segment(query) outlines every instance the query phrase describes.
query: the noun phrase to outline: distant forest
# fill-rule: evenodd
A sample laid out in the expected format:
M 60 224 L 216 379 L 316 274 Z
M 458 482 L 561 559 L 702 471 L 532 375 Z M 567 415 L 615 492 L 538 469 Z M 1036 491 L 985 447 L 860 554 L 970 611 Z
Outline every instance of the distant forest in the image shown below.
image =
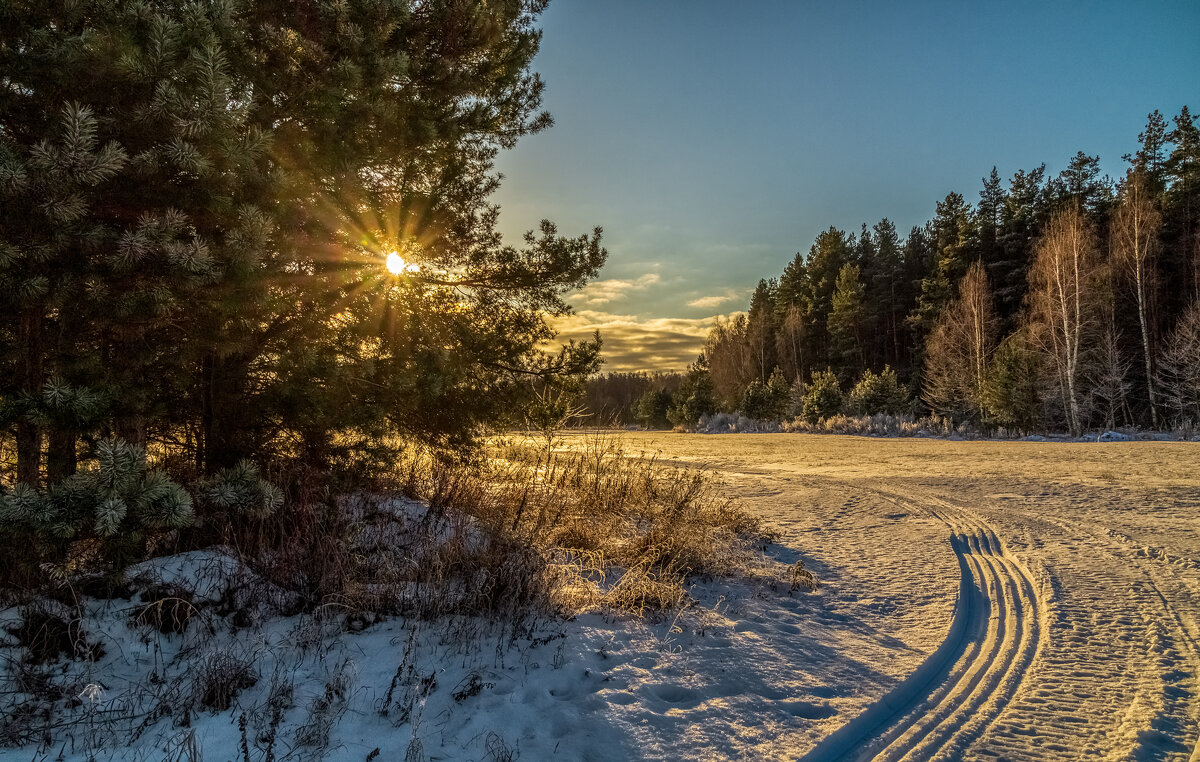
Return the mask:
M 806 255 L 798 253 L 779 276 L 760 280 L 746 313 L 715 323 L 700 356 L 685 374 L 615 374 L 593 378 L 586 393 L 592 421 L 693 426 L 701 415 L 737 411 L 753 418 L 777 419 L 885 412 L 935 415 L 984 429 L 1081 431 L 1099 426 L 1195 427 L 1200 417 L 1200 126 L 1185 106 L 1169 123 L 1157 110 L 1151 113 L 1122 179 L 1100 176 L 1099 157 L 1078 152 L 1058 176 L 1048 177 L 1045 165 L 1016 172 L 1006 183 L 994 167 L 973 203 L 954 191 L 937 203 L 934 219 L 902 236 L 887 218 L 854 233 L 832 227 L 819 234 Z

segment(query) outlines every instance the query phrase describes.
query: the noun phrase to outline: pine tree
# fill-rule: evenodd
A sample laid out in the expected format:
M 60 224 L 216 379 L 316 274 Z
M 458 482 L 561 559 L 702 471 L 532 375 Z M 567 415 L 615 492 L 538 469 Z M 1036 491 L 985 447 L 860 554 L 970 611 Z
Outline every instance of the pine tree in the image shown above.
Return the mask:
M 755 378 L 746 388 L 737 409 L 741 414 L 749 418 L 762 421 L 771 420 L 774 416 L 775 404 L 770 390 L 767 385 Z
M 984 391 L 984 401 L 989 420 L 996 425 L 1014 431 L 1030 432 L 1038 428 L 1042 415 L 1043 398 L 1042 355 L 1030 341 L 1026 330 L 1020 329 L 1005 338 L 994 352 Z
M 854 243 L 852 263 L 859 267 L 861 273 L 869 273 L 874 264 L 877 251 L 876 243 L 867 224 L 863 223 Z
M 791 394 L 791 386 L 781 369 L 776 368 L 772 373 L 768 381 L 767 386 L 771 399 L 771 418 L 777 420 L 784 416 Z
M 1174 146 L 1165 162 L 1164 171 L 1170 185 L 1164 199 L 1164 264 L 1168 280 L 1189 283 L 1188 289 L 1172 289 L 1174 297 L 1169 305 L 1170 312 L 1181 313 L 1186 305 L 1200 295 L 1200 126 L 1185 105 L 1174 119 L 1174 127 L 1166 137 Z
M 1112 183 L 1106 178 L 1100 178 L 1099 156 L 1089 156 L 1080 150 L 1070 161 L 1067 168 L 1051 181 L 1049 191 L 1053 199 L 1053 205 L 1058 209 L 1075 207 L 1095 217 L 1102 216 L 1113 196 Z
M 1162 193 L 1166 185 L 1166 172 L 1168 135 L 1167 122 L 1159 111 L 1156 109 L 1148 115 L 1146 128 L 1138 135 L 1139 149 L 1134 155 L 1127 154 L 1122 158 L 1132 165 L 1132 169 L 1144 177 L 1150 192 L 1154 194 Z
M 0 8 L 0 65 L 9 84 L 0 93 L 0 369 L 3 422 L 18 433 L 21 481 L 41 483 L 43 451 L 57 473 L 70 473 L 78 441 L 116 432 L 129 442 L 184 441 L 201 470 L 213 473 L 247 458 L 303 457 L 318 469 L 356 456 L 354 441 L 416 439 L 435 447 L 465 446 L 487 425 L 518 417 L 539 387 L 595 370 L 600 345 L 594 340 L 541 351 L 553 335 L 549 318 L 567 313 L 566 295 L 595 275 L 605 258 L 599 231 L 564 237 L 548 221 L 517 245 L 505 245 L 496 230 L 494 159 L 498 152 L 551 124 L 540 108 L 543 82 L 529 69 L 541 38 L 535 22 L 545 3 L 430 4 L 418 12 L 386 0 L 307 4 L 302 14 L 290 2 L 167 4 L 136 1 L 83 0 L 71 3 L 25 4 Z M 44 388 L 51 379 L 56 390 L 75 389 L 90 409 L 72 409 Z M 383 267 L 389 252 L 401 252 L 413 266 L 392 276 Z
M 839 375 L 846 378 L 857 377 L 865 367 L 864 348 L 864 332 L 866 319 L 865 300 L 865 289 L 860 279 L 858 266 L 845 264 L 839 273 L 828 320 L 831 341 L 830 358 L 839 370 Z
M 0 27 L 0 66 L 11 85 L 0 96 L 0 173 L 8 179 L 0 187 L 0 310 L 19 327 L 2 351 L 14 384 L 2 390 L 18 432 L 21 480 L 38 483 L 44 428 L 50 428 L 52 479 L 72 471 L 80 418 L 64 421 L 38 400 L 49 378 L 77 389 L 102 407 L 91 419 L 135 443 L 143 442 L 146 417 L 168 408 L 163 394 L 177 383 L 187 354 L 180 316 L 228 264 L 221 256 L 246 252 L 245 241 L 231 241 L 239 229 L 237 186 L 258 171 L 240 92 L 232 80 L 221 33 L 230 20 L 230 8 L 221 4 L 186 9 L 97 1 L 9 8 Z
M 660 429 L 669 427 L 668 413 L 673 403 L 672 396 L 669 391 L 659 388 L 650 388 L 637 401 L 635 407 L 635 418 L 642 426 L 652 429 Z
M 983 187 L 980 193 L 980 200 L 975 210 L 973 227 L 976 238 L 972 246 L 977 257 L 990 272 L 995 265 L 1002 260 L 1001 237 L 1001 215 L 1004 205 L 1004 192 L 1001 179 L 995 166 L 988 177 L 983 179 Z
M 878 375 L 868 368 L 846 397 L 846 407 L 850 413 L 857 415 L 873 415 L 878 414 L 899 415 L 910 412 L 911 406 L 906 393 L 894 370 L 886 365 Z
M 806 263 L 808 290 L 806 295 L 812 318 L 809 332 L 811 365 L 825 364 L 829 359 L 829 334 L 828 317 L 832 311 L 833 296 L 836 290 L 837 279 L 843 266 L 850 261 L 853 251 L 849 237 L 842 231 L 832 227 L 818 235 L 810 250 Z
M 809 336 L 812 316 L 808 297 L 809 287 L 804 256 L 798 252 L 785 268 L 778 281 L 775 298 L 776 348 L 777 361 L 787 377 L 793 379 L 803 376 L 805 368 L 805 351 Z
M 867 283 L 867 301 L 875 314 L 874 329 L 880 344 L 883 363 L 898 367 L 902 361 L 902 347 L 908 342 L 903 332 L 903 320 L 906 306 L 911 294 L 904 269 L 904 257 L 895 226 L 890 220 L 883 218 L 873 227 L 876 246 L 876 256 L 875 263 Z
M 747 323 L 747 338 L 754 375 L 760 382 L 765 383 L 776 364 L 776 298 L 777 282 L 773 280 L 760 280 L 751 299 Z
M 738 408 L 741 413 L 752 419 L 766 421 L 778 421 L 783 417 L 790 397 L 791 388 L 780 370 L 776 367 L 766 384 L 756 379 L 752 381 L 746 389 Z
M 971 219 L 971 210 L 960 194 L 951 192 L 937 206 L 937 213 L 930 226 L 931 240 L 934 260 L 932 270 L 927 272 L 923 278 L 917 304 L 907 320 L 919 339 L 923 342 L 925 336 L 931 331 L 943 309 L 953 297 L 955 285 L 966 272 L 971 260 L 970 244 L 973 234 Z
M 776 294 L 777 320 L 781 320 L 783 312 L 789 307 L 802 304 L 809 290 L 805 258 L 803 254 L 797 253 L 785 268 L 777 283 Z
M 0 521 L 7 531 L 21 531 L 44 546 L 61 544 L 83 537 L 94 537 L 100 541 L 109 560 L 118 568 L 143 554 L 148 532 L 184 528 L 194 523 L 194 510 L 191 496 L 162 471 L 148 467 L 144 450 L 119 440 L 104 440 L 95 445 L 95 463 L 40 492 L 27 483 L 22 483 L 10 494 L 0 495 Z
M 667 417 L 672 424 L 689 429 L 694 428 L 702 416 L 713 414 L 717 409 L 713 383 L 705 355 L 701 354 L 689 368 L 684 380 L 673 396 L 671 406 L 668 410 Z
M 814 372 L 805 392 L 802 413 L 805 420 L 811 424 L 816 424 L 822 420 L 840 414 L 843 407 L 843 395 L 837 377 L 829 368 L 823 371 Z
M 1045 164 L 1029 171 L 1019 170 L 1012 177 L 1000 212 L 999 259 L 990 265 L 988 275 L 994 286 L 998 313 L 1005 331 L 1014 327 L 1027 291 L 1029 268 L 1033 258 L 1033 246 L 1047 215 L 1048 195 L 1044 180 Z

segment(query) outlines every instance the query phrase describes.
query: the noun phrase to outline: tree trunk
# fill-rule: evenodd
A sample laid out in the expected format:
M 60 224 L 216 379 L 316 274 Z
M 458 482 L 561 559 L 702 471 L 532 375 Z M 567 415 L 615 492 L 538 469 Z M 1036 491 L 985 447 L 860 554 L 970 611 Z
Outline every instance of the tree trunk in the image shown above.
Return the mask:
M 47 453 L 47 483 L 52 484 L 76 473 L 77 467 L 77 433 L 72 427 L 53 428 L 49 435 Z
M 241 425 L 243 404 L 242 393 L 247 373 L 245 364 L 238 359 L 209 355 L 204 362 L 204 383 L 202 412 L 204 469 L 208 474 L 230 467 L 250 455 L 246 446 L 244 429 Z
M 44 359 L 43 342 L 44 312 L 39 305 L 25 309 L 21 317 L 19 374 L 17 385 L 18 390 L 31 399 L 39 399 L 44 381 Z M 16 428 L 17 448 L 17 481 L 37 487 L 40 483 L 43 431 L 27 414 L 18 419 Z
M 17 422 L 16 430 L 17 448 L 17 481 L 36 487 L 40 484 L 40 464 L 42 444 L 42 432 L 40 427 L 34 425 L 24 418 Z
M 1158 429 L 1158 420 L 1156 406 L 1156 392 L 1154 384 L 1152 365 L 1152 359 L 1144 300 L 1143 287 L 1142 282 L 1143 278 L 1140 271 L 1137 278 L 1137 285 L 1138 311 L 1141 331 L 1145 372 L 1151 416 L 1152 427 Z

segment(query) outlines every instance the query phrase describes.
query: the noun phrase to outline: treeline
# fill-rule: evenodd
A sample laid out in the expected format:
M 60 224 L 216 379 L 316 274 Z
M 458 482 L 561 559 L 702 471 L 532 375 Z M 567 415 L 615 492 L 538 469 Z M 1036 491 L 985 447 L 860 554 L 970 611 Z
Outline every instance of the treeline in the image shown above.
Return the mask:
M 583 426 L 617 426 L 665 424 L 665 416 L 648 423 L 644 417 L 639 417 L 639 400 L 651 393 L 667 399 L 683 382 L 683 374 L 675 372 L 615 372 L 591 377 L 587 380 L 584 390 L 582 403 L 585 412 L 578 421 Z
M 825 403 L 810 405 L 808 415 L 822 417 L 844 410 L 831 396 L 894 375 L 912 413 L 931 413 L 986 429 L 1065 429 L 1076 433 L 1093 426 L 1195 426 L 1200 417 L 1200 130 L 1186 106 L 1171 122 L 1153 111 L 1119 182 L 1100 175 L 1099 157 L 1078 152 L 1058 176 L 1047 176 L 1045 165 L 1016 172 L 1006 183 L 993 167 L 973 204 L 956 192 L 937 203 L 934 219 L 902 236 L 887 218 L 853 233 L 831 227 L 819 235 L 806 255 L 798 253 L 778 277 L 760 280 L 746 313 L 718 323 L 671 401 L 672 423 L 689 426 L 712 411 L 740 411 L 751 417 L 804 415 L 805 400 L 825 395 Z M 882 412 L 860 403 L 854 413 Z M 894 394 L 882 394 L 894 409 Z

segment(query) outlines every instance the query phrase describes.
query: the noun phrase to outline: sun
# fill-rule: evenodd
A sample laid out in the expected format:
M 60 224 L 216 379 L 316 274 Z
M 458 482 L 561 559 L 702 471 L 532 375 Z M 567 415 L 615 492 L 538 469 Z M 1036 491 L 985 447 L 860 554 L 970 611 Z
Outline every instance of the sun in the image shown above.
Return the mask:
M 416 272 L 419 267 L 415 264 L 408 262 L 396 252 L 392 252 L 387 255 L 386 262 L 386 267 L 388 271 L 394 275 Z

